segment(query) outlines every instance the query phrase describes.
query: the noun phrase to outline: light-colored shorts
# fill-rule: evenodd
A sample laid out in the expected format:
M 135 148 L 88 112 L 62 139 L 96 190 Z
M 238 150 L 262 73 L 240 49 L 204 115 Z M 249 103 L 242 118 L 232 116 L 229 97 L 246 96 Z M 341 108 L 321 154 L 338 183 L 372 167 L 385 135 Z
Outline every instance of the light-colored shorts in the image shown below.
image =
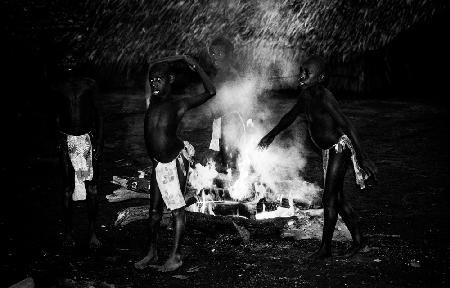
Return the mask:
M 357 160 L 355 151 L 351 141 L 349 137 L 344 134 L 340 138 L 337 143 L 328 149 L 322 151 L 323 158 L 323 162 L 324 178 L 326 177 L 327 167 L 328 166 L 329 154 L 330 149 L 335 149 L 336 153 L 340 153 L 346 148 L 350 149 L 351 153 L 351 158 L 353 165 L 355 176 L 356 184 L 360 186 L 361 190 L 365 188 L 365 181 L 368 177 L 367 173 L 361 168 Z
M 157 162 L 155 170 L 157 183 L 164 202 L 169 210 L 173 210 L 181 208 L 186 205 L 185 201 L 184 196 L 181 190 L 177 170 L 177 160 L 186 177 L 187 176 L 183 158 L 191 162 L 192 156 L 194 155 L 195 151 L 191 144 L 186 141 L 184 143 L 185 147 L 184 147 L 176 158 L 170 162 L 164 163 Z

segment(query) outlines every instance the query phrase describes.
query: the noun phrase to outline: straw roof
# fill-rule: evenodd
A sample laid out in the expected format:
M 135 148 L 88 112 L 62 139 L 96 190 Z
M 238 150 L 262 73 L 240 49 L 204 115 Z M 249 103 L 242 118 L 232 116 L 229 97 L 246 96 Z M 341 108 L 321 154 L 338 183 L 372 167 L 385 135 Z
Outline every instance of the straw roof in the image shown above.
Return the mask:
M 57 0 L 45 1 L 17 0 L 31 5 L 27 11 L 45 6 L 51 19 L 62 18 L 55 26 L 77 27 L 67 32 L 75 44 L 81 45 L 87 59 L 98 65 L 116 65 L 124 67 L 145 61 L 149 58 L 154 58 L 181 53 L 198 54 L 217 35 L 228 37 L 235 45 L 237 53 L 250 54 L 257 58 L 260 50 L 265 54 L 286 49 L 296 51 L 300 49 L 309 53 L 316 53 L 326 56 L 336 56 L 344 58 L 364 51 L 376 49 L 384 46 L 397 35 L 419 21 L 424 21 L 432 17 L 436 12 L 448 8 L 450 0 L 354 0 L 350 1 L 334 0 L 201 0 L 151 0 L 89 0 L 70 2 L 72 5 L 64 5 L 65 1 Z M 75 2 L 78 9 L 73 8 Z
M 352 1 L 330 0 L 291 0 L 269 1 L 217 0 L 206 1 L 194 0 L 167 1 L 163 0 L 144 1 L 116 0 L 89 0 L 88 9 L 90 14 L 95 15 L 91 32 L 88 36 L 87 50 L 89 58 L 98 64 L 117 63 L 124 65 L 135 63 L 140 59 L 155 58 L 176 53 L 197 53 L 218 34 L 232 39 L 238 51 L 254 50 L 259 47 L 267 47 L 271 49 L 296 48 L 300 47 L 305 51 L 329 56 L 333 55 L 343 57 L 353 54 L 382 47 L 397 35 L 419 21 L 427 20 L 438 10 L 448 8 L 449 1 L 415 0 L 356 0 Z

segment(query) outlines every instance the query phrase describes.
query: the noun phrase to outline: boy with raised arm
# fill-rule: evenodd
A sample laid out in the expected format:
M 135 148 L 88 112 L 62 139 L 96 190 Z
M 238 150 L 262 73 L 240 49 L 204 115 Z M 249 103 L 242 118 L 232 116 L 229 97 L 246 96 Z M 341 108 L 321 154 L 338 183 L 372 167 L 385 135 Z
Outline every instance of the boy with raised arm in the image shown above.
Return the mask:
M 177 270 L 182 264 L 182 257 L 180 247 L 185 227 L 185 206 L 184 195 L 189 169 L 189 163 L 194 151 L 193 147 L 186 141 L 182 141 L 177 135 L 177 128 L 186 111 L 202 104 L 215 95 L 215 89 L 209 78 L 195 60 L 187 56 L 174 56 L 167 59 L 163 62 L 151 65 L 149 72 L 149 84 L 151 91 L 151 96 L 145 117 L 144 128 L 146 148 L 152 161 L 152 170 L 150 190 L 150 244 L 148 252 L 144 258 L 135 264 L 136 269 L 143 269 L 150 266 L 164 272 Z M 170 70 L 169 62 L 184 60 L 189 68 L 198 73 L 202 80 L 205 91 L 198 95 L 176 95 L 172 93 L 172 84 L 175 79 Z M 162 266 L 154 266 L 158 259 L 157 242 L 159 228 L 163 210 L 163 200 L 167 207 L 172 211 L 172 215 L 175 219 L 175 230 L 174 245 L 169 257 Z
M 372 175 L 376 181 L 377 168 L 362 149 L 355 129 L 348 119 L 342 112 L 337 101 L 334 96 L 323 84 L 325 76 L 325 65 L 323 60 L 316 55 L 304 62 L 300 80 L 300 84 L 303 89 L 296 104 L 260 142 L 258 146 L 262 148 L 269 146 L 276 136 L 294 122 L 299 115 L 304 113 L 306 123 L 313 143 L 323 151 L 324 183 L 324 191 L 322 201 L 324 209 L 324 222 L 321 246 L 310 258 L 322 259 L 331 256 L 331 243 L 336 222 L 339 213 L 350 232 L 353 240 L 352 246 L 343 254 L 348 257 L 353 255 L 365 247 L 366 241 L 361 235 L 356 214 L 344 194 L 343 190 L 344 178 L 348 164 L 352 162 L 356 178 L 356 182 L 362 190 L 365 186 L 365 181 Z

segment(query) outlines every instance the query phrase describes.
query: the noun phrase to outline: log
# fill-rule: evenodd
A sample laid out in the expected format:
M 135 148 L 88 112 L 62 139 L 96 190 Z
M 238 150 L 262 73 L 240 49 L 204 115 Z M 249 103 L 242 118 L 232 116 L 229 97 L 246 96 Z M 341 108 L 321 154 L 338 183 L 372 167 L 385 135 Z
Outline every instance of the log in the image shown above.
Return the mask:
M 291 217 L 282 217 L 258 220 L 237 216 L 210 215 L 197 212 L 192 212 L 186 211 L 186 225 L 188 229 L 194 229 L 215 237 L 221 234 L 239 234 L 245 243 L 251 238 L 261 238 L 273 236 L 280 236 L 283 238 L 294 238 L 295 240 L 312 239 L 321 239 L 323 224 L 323 209 L 309 209 L 307 210 L 297 210 L 295 215 Z M 145 205 L 146 206 L 130 207 L 119 212 L 115 225 L 120 226 L 124 226 L 132 222 L 149 218 L 149 206 Z M 342 220 L 338 219 L 335 229 L 333 239 L 337 241 L 347 241 L 351 240 L 351 236 Z M 161 226 L 167 226 L 170 221 L 170 211 L 166 211 L 163 216 Z
M 122 187 L 116 190 L 111 194 L 106 195 L 105 197 L 108 201 L 109 202 L 121 202 L 126 200 L 139 198 L 146 199 L 150 199 L 150 194 L 146 193 L 144 193 L 133 191 Z
M 225 233 L 234 233 L 238 232 L 242 235 L 236 225 L 244 228 L 250 232 L 252 238 L 279 235 L 287 222 L 293 218 L 279 218 L 259 220 L 250 219 L 240 216 L 233 216 L 209 215 L 201 213 L 187 212 L 187 220 L 186 225 L 194 229 L 207 232 L 214 234 Z
M 231 216 L 211 215 L 195 212 L 186 211 L 186 226 L 193 229 L 213 235 L 216 235 L 220 233 L 236 233 L 237 229 L 236 225 L 244 228 L 248 230 L 252 237 L 268 236 L 273 235 L 280 235 L 283 228 L 288 221 L 295 217 L 258 220 L 250 219 L 240 216 Z M 149 208 L 148 204 L 143 206 L 129 207 L 120 211 L 115 222 L 115 226 L 125 226 L 132 222 L 140 220 L 144 220 L 149 218 Z M 163 219 L 164 218 L 170 217 L 170 213 L 164 213 Z
M 118 212 L 116 221 L 115 222 L 115 226 L 123 226 L 127 225 L 132 222 L 134 222 L 140 220 L 144 220 L 149 218 L 149 205 L 145 205 L 143 206 L 128 207 Z

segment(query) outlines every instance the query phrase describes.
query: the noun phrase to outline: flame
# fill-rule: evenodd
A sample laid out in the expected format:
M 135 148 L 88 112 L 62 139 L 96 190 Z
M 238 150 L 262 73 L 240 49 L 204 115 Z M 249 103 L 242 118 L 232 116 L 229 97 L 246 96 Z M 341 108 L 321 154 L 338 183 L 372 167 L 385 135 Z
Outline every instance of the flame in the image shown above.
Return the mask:
M 193 169 L 189 178 L 190 183 L 199 193 L 202 189 L 206 188 L 210 188 L 213 187 L 213 181 L 219 174 L 216 169 L 216 165 L 214 161 L 210 160 L 205 166 L 199 163 L 195 163 L 195 168 Z

